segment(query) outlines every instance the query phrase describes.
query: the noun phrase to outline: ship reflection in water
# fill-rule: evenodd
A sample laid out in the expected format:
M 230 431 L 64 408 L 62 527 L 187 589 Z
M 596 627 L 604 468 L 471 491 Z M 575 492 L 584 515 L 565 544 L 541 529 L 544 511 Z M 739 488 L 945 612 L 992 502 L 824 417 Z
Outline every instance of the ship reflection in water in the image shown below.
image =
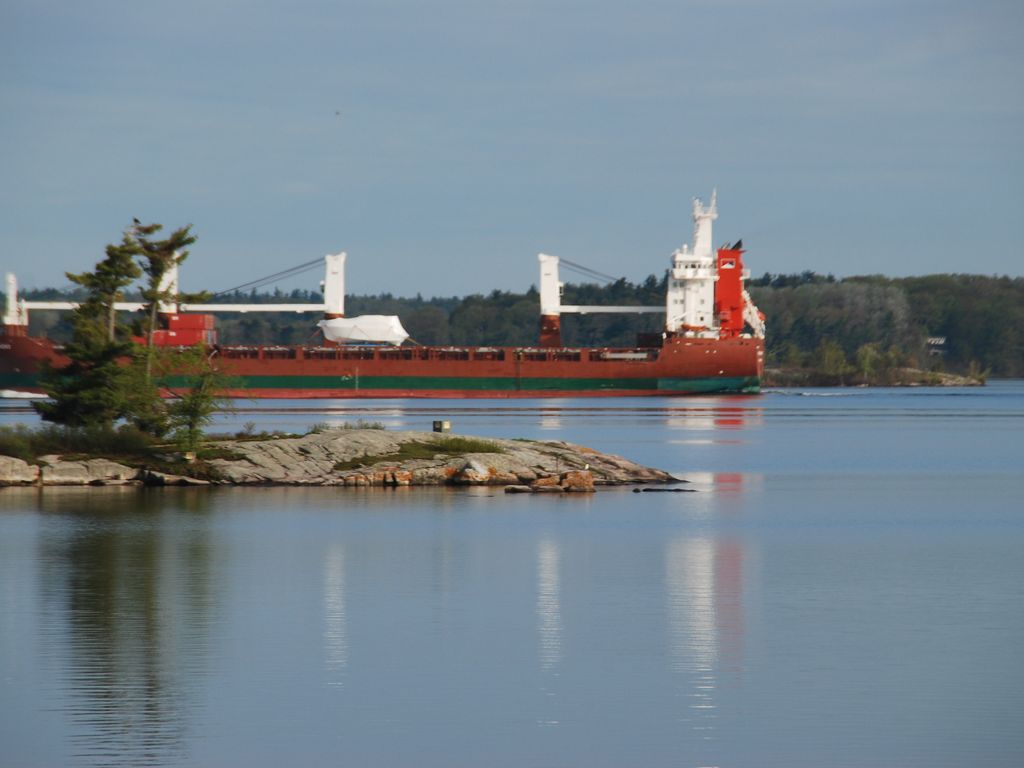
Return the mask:
M 561 660 L 562 648 L 562 626 L 560 602 L 560 555 L 559 544 L 551 539 L 542 539 L 537 545 L 537 617 L 541 667 L 546 670 L 551 670 L 557 666 Z
M 490 679 L 535 679 L 537 698 L 528 719 L 545 733 L 574 728 L 579 690 L 593 689 L 612 713 L 622 672 L 648 681 L 659 718 L 673 719 L 702 744 L 714 743 L 722 706 L 723 677 L 743 668 L 744 552 L 739 540 L 682 525 L 664 541 L 650 538 L 652 558 L 623 555 L 615 535 L 580 539 L 580 531 L 551 525 L 561 514 L 583 515 L 601 499 L 529 500 L 535 511 L 549 503 L 543 527 L 524 536 L 477 537 L 475 548 L 466 549 L 464 525 L 485 525 L 489 517 L 466 517 L 466 505 L 483 503 L 484 495 L 437 493 L 435 500 L 397 493 L 365 494 L 339 508 L 337 493 L 328 489 L 271 489 L 259 495 L 123 488 L 55 490 L 31 498 L 45 521 L 38 534 L 41 651 L 58 671 L 61 694 L 48 709 L 63 721 L 68 759 L 90 765 L 185 764 L 211 748 L 209 739 L 238 739 L 250 727 L 231 718 L 232 707 L 255 714 L 281 711 L 282 722 L 321 721 L 300 703 L 320 689 L 322 718 L 358 741 L 358 727 L 336 725 L 366 706 L 399 722 L 414 722 L 426 700 L 468 717 L 473 698 L 489 691 Z M 418 679 L 422 698 L 397 699 L 379 682 L 395 679 Z M 706 520 L 696 495 L 662 496 L 692 521 Z M 517 698 L 488 701 L 494 715 L 522 716 Z M 534 642 L 481 648 L 481 637 L 518 637 Z M 724 488 L 743 485 L 735 475 L 701 479 Z M 635 629 L 638 620 L 656 630 L 637 646 Z M 636 496 L 613 491 L 606 498 L 612 507 Z M 464 659 L 476 658 L 476 673 L 466 672 Z M 495 614 L 496 597 L 507 606 Z
M 348 647 L 346 617 L 345 574 L 345 562 L 344 551 L 340 543 L 334 543 L 329 548 L 325 556 L 324 571 L 324 645 L 327 679 L 329 685 L 342 685 L 348 661 Z
M 744 624 L 743 607 L 743 550 L 738 541 L 705 537 L 677 537 L 667 542 L 665 550 L 665 572 L 671 668 L 680 681 L 682 701 L 678 715 L 702 740 L 713 740 L 719 705 L 715 697 L 723 669 L 734 672 L 742 669 Z

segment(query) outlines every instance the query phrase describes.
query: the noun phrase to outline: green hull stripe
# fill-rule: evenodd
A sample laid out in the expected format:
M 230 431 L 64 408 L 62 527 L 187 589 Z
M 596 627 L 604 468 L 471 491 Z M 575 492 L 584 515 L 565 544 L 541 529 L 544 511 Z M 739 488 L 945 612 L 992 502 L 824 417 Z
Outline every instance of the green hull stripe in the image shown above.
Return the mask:
M 0 375 L 0 389 L 15 389 L 19 387 L 30 387 L 34 388 L 38 386 L 38 374 L 32 373 L 6 373 Z
M 517 392 L 522 391 L 652 391 L 696 393 L 725 392 L 755 393 L 759 391 L 759 377 L 683 378 L 523 378 L 517 382 L 514 378 L 500 377 L 422 377 L 388 376 L 342 377 L 336 376 L 235 376 L 236 383 L 231 389 L 243 390 L 247 389 L 348 390 L 424 390 Z M 38 375 L 29 373 L 0 373 L 0 388 L 38 387 Z M 185 377 L 171 376 L 164 380 L 165 385 L 173 387 L 188 387 L 188 381 Z
M 513 392 L 520 391 L 628 391 L 701 392 L 759 392 L 759 379 L 754 377 L 688 378 L 522 378 L 518 381 L 508 377 L 435 377 L 379 376 L 346 377 L 324 376 L 239 376 L 239 389 L 294 389 L 315 390 L 319 389 L 370 390 L 445 390 Z M 187 382 L 177 377 L 167 380 L 170 386 L 185 386 Z

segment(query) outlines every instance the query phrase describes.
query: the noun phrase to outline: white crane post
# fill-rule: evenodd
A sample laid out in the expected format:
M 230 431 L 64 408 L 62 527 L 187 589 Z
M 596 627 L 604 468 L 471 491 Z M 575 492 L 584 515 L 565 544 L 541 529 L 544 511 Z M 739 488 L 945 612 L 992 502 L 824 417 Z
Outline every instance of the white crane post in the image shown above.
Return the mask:
M 177 297 L 180 292 L 179 283 L 179 273 L 178 264 L 180 257 L 180 252 L 175 251 L 173 255 L 172 264 L 166 271 L 161 278 L 158 288 L 161 294 L 168 294 L 174 297 L 171 301 L 162 301 L 158 303 L 158 312 L 165 314 L 176 314 L 179 310 L 177 302 Z
M 6 273 L 6 306 L 5 313 L 3 317 L 3 325 L 10 327 L 13 326 L 28 326 L 28 315 L 27 310 L 23 305 L 19 304 L 16 276 L 12 273 Z
M 540 265 L 540 345 L 546 347 L 561 347 L 560 325 L 562 284 L 559 279 L 559 257 L 541 253 L 537 255 Z
M 538 257 L 540 264 L 540 303 L 542 315 L 561 315 L 561 292 L 563 285 L 559 280 L 559 257 L 540 253 Z
M 337 254 L 326 254 L 325 259 L 325 278 L 323 286 L 324 298 L 324 315 L 326 319 L 344 317 L 345 279 L 344 271 L 347 255 L 344 251 Z

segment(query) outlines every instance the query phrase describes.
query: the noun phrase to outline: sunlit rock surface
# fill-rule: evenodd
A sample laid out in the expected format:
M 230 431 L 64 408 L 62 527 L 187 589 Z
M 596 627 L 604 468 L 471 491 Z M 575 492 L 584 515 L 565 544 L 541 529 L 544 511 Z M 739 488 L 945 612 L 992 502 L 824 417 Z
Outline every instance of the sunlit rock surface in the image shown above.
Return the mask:
M 535 492 L 591 492 L 598 485 L 669 483 L 676 480 L 667 473 L 633 463 L 627 459 L 564 442 L 497 439 L 443 435 L 427 432 L 395 432 L 371 429 L 336 429 L 294 438 L 216 441 L 222 457 L 191 465 L 183 463 L 172 472 L 165 467 L 128 466 L 102 458 L 67 461 L 56 455 L 39 458 L 38 466 L 12 457 L 0 456 L 0 485 L 110 485 L 114 484 L 191 485 L 214 484 L 243 485 L 314 485 L 356 487 L 441 486 L 520 486 Z

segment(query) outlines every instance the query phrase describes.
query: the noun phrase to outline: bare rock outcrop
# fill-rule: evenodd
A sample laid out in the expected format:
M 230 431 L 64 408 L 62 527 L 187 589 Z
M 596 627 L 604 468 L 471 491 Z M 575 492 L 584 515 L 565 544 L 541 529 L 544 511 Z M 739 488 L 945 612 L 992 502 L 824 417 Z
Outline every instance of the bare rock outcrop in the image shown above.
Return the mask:
M 195 464 L 169 465 L 165 461 L 157 467 L 131 467 L 103 458 L 68 460 L 56 455 L 40 457 L 37 466 L 13 457 L 0 456 L 0 485 L 101 485 L 124 484 L 171 485 L 306 485 L 362 487 L 440 486 L 444 485 L 521 487 L 531 492 L 591 492 L 600 485 L 672 483 L 676 480 L 665 472 L 639 465 L 624 458 L 563 442 L 458 437 L 427 432 L 396 432 L 368 429 L 335 429 L 293 438 L 217 442 L 221 454 L 231 457 L 202 461 L 202 471 L 188 469 Z
M 642 466 L 621 457 L 564 442 L 452 437 L 429 432 L 337 429 L 299 437 L 261 441 L 235 441 L 223 444 L 235 457 L 208 462 L 224 483 L 238 484 L 342 485 L 352 487 L 427 485 L 532 485 L 538 481 L 559 486 L 561 490 L 588 491 L 596 485 L 614 485 L 632 483 L 668 483 L 676 480 L 663 471 Z M 470 441 L 471 450 L 465 450 L 465 440 Z
M 138 480 L 139 470 L 102 458 L 95 458 L 77 461 L 68 461 L 53 457 L 44 457 L 44 462 L 40 470 L 40 482 L 44 485 L 114 485 L 132 482 Z

